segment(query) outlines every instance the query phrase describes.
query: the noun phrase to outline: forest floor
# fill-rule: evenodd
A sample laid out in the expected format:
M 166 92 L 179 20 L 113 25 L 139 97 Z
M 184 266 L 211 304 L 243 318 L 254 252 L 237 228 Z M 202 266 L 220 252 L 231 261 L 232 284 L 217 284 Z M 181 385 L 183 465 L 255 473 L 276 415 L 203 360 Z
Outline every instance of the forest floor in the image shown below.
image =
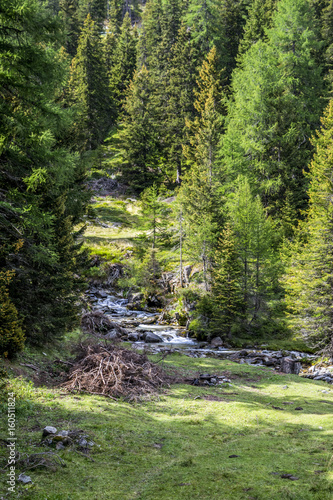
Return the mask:
M 5 465 L 8 459 L 7 434 L 5 428 L 0 443 L 1 469 L 5 472 L 0 479 L 0 499 L 20 498 L 42 500 L 179 500 L 197 499 L 204 500 L 252 499 L 263 500 L 328 500 L 333 498 L 333 386 L 292 375 L 277 374 L 269 368 L 240 365 L 227 360 L 209 359 L 194 359 L 181 355 L 169 355 L 157 364 L 170 375 L 175 375 L 181 381 L 162 390 L 159 395 L 134 403 L 97 396 L 66 393 L 63 388 L 53 385 L 60 382 L 66 365 L 56 363 L 57 359 L 70 360 L 69 347 L 79 339 L 74 336 L 55 347 L 39 352 L 26 351 L 9 367 L 12 375 L 9 390 L 16 394 L 16 478 L 21 473 L 31 476 L 32 484 L 24 485 L 17 482 L 15 494 L 7 494 Z M 71 446 L 57 451 L 40 443 L 44 426 L 55 426 L 57 430 L 78 431 L 94 443 L 89 450 Z M 226 374 L 232 383 L 211 387 L 197 387 L 185 383 L 185 378 L 195 378 L 199 373 Z M 49 463 L 38 468 L 29 468 L 37 454 L 51 451 L 55 456 L 47 456 Z M 4 401 L 1 408 L 4 422 L 7 408 Z M 57 457 L 62 458 L 63 466 L 54 464 Z M 150 360 L 160 360 L 159 356 L 150 356 Z

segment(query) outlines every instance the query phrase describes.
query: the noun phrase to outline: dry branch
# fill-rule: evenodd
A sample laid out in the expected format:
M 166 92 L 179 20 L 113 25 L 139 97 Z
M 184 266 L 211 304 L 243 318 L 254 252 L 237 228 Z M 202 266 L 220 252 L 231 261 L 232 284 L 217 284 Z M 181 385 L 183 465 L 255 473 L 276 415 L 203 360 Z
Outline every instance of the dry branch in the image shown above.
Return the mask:
M 146 394 L 151 394 L 156 393 L 161 386 L 166 384 L 169 379 L 164 373 L 161 368 L 149 361 L 146 355 L 136 353 L 123 348 L 112 346 L 107 347 L 99 345 L 94 345 L 82 346 L 82 352 L 80 358 L 69 373 L 68 380 L 61 386 L 70 391 L 76 391 L 85 392 L 90 394 L 101 395 L 112 398 L 123 397 L 130 400 L 134 400 Z

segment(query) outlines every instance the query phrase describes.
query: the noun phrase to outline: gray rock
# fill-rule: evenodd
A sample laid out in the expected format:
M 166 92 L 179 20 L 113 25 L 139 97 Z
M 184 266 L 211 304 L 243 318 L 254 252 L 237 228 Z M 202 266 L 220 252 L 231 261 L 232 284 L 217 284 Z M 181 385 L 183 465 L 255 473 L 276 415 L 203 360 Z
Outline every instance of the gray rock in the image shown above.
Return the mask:
M 26 475 L 22 473 L 18 476 L 18 481 L 22 482 L 24 484 L 32 483 L 31 477 Z
M 264 364 L 267 366 L 275 366 L 277 362 L 276 360 L 275 360 L 271 357 L 265 357 L 263 360 Z
M 128 340 L 136 342 L 137 341 L 140 339 L 140 334 L 135 332 L 130 332 L 128 335 Z
M 119 333 L 115 330 L 110 330 L 104 337 L 105 339 L 112 340 L 117 340 L 115 339 L 119 338 Z
M 289 357 L 283 357 L 281 361 L 281 366 L 280 368 L 281 372 L 289 374 L 294 374 L 298 375 L 301 369 L 301 363 L 298 362 Z
M 221 338 L 220 337 L 216 337 L 212 339 L 211 344 L 212 347 L 218 347 L 223 345 L 223 342 Z
M 164 341 L 159 336 L 152 332 L 147 332 L 147 334 L 145 336 L 145 342 L 150 343 L 156 343 Z
M 58 442 L 56 446 L 57 451 L 58 450 L 62 450 L 66 448 L 65 447 L 63 443 L 62 442 Z
M 46 437 L 50 435 L 55 435 L 57 433 L 57 429 L 55 427 L 51 426 L 46 426 L 43 430 L 43 437 Z

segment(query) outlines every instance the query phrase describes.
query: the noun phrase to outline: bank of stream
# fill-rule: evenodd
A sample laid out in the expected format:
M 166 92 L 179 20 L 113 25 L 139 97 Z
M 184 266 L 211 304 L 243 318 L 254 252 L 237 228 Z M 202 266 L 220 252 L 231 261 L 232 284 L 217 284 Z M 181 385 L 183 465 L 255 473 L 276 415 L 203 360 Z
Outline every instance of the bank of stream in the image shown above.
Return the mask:
M 244 349 L 233 349 L 223 346 L 221 339 L 214 339 L 210 342 L 200 342 L 189 336 L 185 327 L 167 324 L 161 321 L 161 314 L 142 309 L 137 303 L 134 310 L 130 308 L 131 304 L 128 299 L 121 297 L 119 293 L 92 287 L 87 293 L 88 299 L 92 303 L 94 311 L 99 311 L 121 327 L 122 332 L 111 331 L 106 333 L 105 338 L 122 340 L 131 342 L 132 348 L 141 351 L 148 351 L 153 354 L 167 352 L 179 352 L 190 357 L 199 358 L 211 357 L 231 360 L 243 364 L 267 366 L 279 371 L 296 374 L 333 384 L 333 366 L 328 367 L 321 364 L 309 367 L 317 356 L 297 351 L 276 351 L 265 349 L 255 349 L 251 347 Z

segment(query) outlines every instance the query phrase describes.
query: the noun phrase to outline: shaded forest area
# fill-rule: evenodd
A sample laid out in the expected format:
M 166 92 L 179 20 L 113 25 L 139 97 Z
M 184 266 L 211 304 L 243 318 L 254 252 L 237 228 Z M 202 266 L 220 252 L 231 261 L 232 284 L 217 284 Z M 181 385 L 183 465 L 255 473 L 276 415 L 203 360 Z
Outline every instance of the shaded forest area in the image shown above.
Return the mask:
M 173 244 L 179 254 L 180 294 L 197 303 L 190 327 L 198 339 L 218 335 L 231 341 L 241 335 L 300 334 L 311 346 L 333 357 L 333 247 L 332 173 L 333 117 L 332 101 L 333 0 L 149 0 L 146 4 L 120 0 L 52 0 L 43 4 L 37 0 L 1 0 L 0 15 L 0 353 L 11 358 L 26 342 L 41 344 L 60 337 L 78 323 L 80 304 L 78 297 L 85 287 L 84 271 L 90 264 L 88 251 L 82 247 L 83 223 L 89 218 L 91 192 L 86 181 L 106 175 L 127 187 L 126 193 L 141 197 L 143 210 L 151 225 L 143 258 L 151 275 L 146 286 L 155 289 L 160 272 L 159 247 L 171 231 Z M 195 287 L 183 288 L 183 259 L 200 267 L 200 279 Z M 176 198 L 167 210 L 161 200 L 167 196 Z

